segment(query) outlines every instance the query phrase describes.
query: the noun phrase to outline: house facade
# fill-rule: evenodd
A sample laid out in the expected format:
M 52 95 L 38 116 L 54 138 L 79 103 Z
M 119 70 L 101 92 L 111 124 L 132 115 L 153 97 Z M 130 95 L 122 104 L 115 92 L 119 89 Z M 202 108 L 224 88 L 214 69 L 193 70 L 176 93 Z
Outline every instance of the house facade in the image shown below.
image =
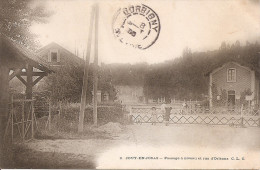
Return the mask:
M 209 74 L 209 103 L 210 107 L 226 107 L 233 108 L 237 106 L 259 106 L 259 72 L 249 67 L 240 65 L 239 63 L 233 62 L 229 62 L 213 70 Z
M 69 51 L 58 44 L 54 42 L 51 43 L 38 50 L 37 53 L 40 58 L 46 62 L 53 68 L 53 67 L 57 68 L 59 67 L 67 64 L 80 65 L 84 66 L 84 60 L 81 58 L 80 58 L 74 54 Z

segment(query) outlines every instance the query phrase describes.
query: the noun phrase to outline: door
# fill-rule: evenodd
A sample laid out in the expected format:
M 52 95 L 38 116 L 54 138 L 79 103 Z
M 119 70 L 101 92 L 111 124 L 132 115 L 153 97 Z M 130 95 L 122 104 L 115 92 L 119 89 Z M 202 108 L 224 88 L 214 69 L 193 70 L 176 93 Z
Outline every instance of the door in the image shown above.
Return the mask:
M 234 90 L 230 90 L 229 92 L 228 90 L 228 102 L 227 100 L 228 104 L 228 109 L 234 109 L 235 107 L 235 91 Z

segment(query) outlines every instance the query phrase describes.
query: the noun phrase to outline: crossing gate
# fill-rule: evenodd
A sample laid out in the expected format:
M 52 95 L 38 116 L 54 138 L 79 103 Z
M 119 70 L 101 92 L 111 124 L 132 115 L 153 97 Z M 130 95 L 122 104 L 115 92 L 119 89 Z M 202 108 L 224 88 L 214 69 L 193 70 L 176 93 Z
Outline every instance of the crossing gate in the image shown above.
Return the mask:
M 195 110 L 185 109 L 172 109 L 170 117 L 169 124 L 194 124 L 217 125 L 228 125 L 232 127 L 260 127 L 260 110 L 243 110 L 239 111 L 231 110 L 207 110 L 203 111 L 194 109 Z M 131 112 L 130 114 L 132 122 L 136 124 L 152 123 L 151 107 L 137 107 L 131 108 Z M 160 109 L 156 108 L 157 112 L 156 121 L 155 123 L 164 123 L 164 115 L 160 111 Z
M 12 142 L 24 142 L 33 139 L 34 135 L 34 127 L 37 122 L 36 123 L 36 118 L 34 112 L 34 100 L 32 99 L 18 99 L 14 100 L 12 96 L 10 107 L 10 111 L 8 120 L 5 132 L 4 138 L 7 139 L 10 137 Z

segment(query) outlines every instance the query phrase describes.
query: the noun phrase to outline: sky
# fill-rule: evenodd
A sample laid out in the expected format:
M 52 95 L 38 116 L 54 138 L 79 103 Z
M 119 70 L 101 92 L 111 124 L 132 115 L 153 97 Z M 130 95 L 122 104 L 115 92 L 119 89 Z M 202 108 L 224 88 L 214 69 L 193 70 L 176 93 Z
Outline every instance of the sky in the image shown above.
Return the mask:
M 189 47 L 193 52 L 198 51 L 209 51 L 218 49 L 223 41 L 232 44 L 238 39 L 243 46 L 246 41 L 253 42 L 260 41 L 260 0 L 165 0 L 134 0 L 130 1 L 124 0 L 103 0 L 97 1 L 99 5 L 98 54 L 100 62 L 109 63 L 131 63 L 146 62 L 151 64 L 158 63 L 173 59 L 181 56 L 184 48 Z M 44 24 L 35 23 L 31 28 L 32 32 L 38 35 L 38 39 L 43 47 L 49 43 L 55 42 L 74 53 L 77 47 L 79 56 L 83 58 L 83 53 L 86 54 L 91 9 L 93 5 L 93 1 L 87 0 L 47 0 L 44 4 L 47 10 L 55 12 L 49 19 L 49 22 Z M 137 49 L 122 43 L 115 37 L 112 27 L 113 19 L 119 9 L 133 5 L 139 4 L 144 4 L 148 6 L 156 12 L 160 20 L 161 29 L 157 41 L 150 47 L 144 50 Z M 92 44 L 91 55 L 91 60 L 93 59 L 94 49 Z

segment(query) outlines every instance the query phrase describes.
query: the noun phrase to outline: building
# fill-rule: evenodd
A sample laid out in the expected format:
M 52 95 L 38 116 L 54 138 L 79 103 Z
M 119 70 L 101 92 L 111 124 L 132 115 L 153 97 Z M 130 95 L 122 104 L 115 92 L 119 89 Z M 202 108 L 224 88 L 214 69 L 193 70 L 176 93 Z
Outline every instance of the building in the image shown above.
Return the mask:
M 80 65 L 84 66 L 84 61 L 83 59 L 78 57 L 74 54 L 69 51 L 58 44 L 54 42 L 51 43 L 38 50 L 37 53 L 40 58 L 48 63 L 52 68 L 54 67 L 58 68 L 57 67 L 64 65 L 69 64 L 69 63 L 75 65 Z
M 63 67 L 66 69 L 61 70 L 62 66 L 71 65 L 75 66 L 76 68 L 80 67 L 80 69 L 83 73 L 85 61 L 69 51 L 58 44 L 54 42 L 51 43 L 38 50 L 37 53 L 40 59 L 44 61 L 53 69 L 58 72 L 61 71 L 66 70 L 66 72 L 68 68 L 67 67 Z M 97 97 L 98 103 L 105 102 L 109 102 L 110 100 L 110 95 L 108 92 L 104 91 L 98 90 L 97 93 Z M 90 69 L 93 68 L 92 62 L 90 65 Z M 92 100 L 90 99 L 89 99 L 90 101 Z
M 228 62 L 221 66 L 216 68 L 207 74 L 209 77 L 209 103 L 210 107 L 224 107 L 233 108 L 237 106 L 258 106 L 260 98 L 259 89 L 259 82 L 260 78 L 259 73 L 259 69 L 255 69 L 247 65 L 242 65 L 236 62 Z
M 9 97 L 9 83 L 13 78 L 17 78 L 25 85 L 26 89 L 26 99 L 32 99 L 33 86 L 37 84 L 43 77 L 53 72 L 48 67 L 45 63 L 38 60 L 37 55 L 27 49 L 23 46 L 11 40 L 11 39 L 0 33 L 1 48 L 0 49 L 0 145 L 0 150 L 1 154 L 0 155 L 1 165 L 8 164 L 8 160 L 11 156 L 10 151 L 11 147 L 7 144 L 12 140 L 5 140 L 4 134 L 5 135 L 8 123 L 9 115 L 9 108 L 10 104 Z M 25 123 L 28 127 L 21 126 L 23 127 L 22 132 L 26 132 L 30 126 L 33 130 L 33 125 Z M 28 111 L 28 107 L 23 108 Z M 25 119 L 29 120 L 29 116 Z M 3 157 L 9 158 L 7 160 Z
M 144 102 L 143 86 L 137 86 L 121 85 L 117 85 L 119 86 L 115 86 L 115 88 L 117 92 L 117 100 L 122 103 L 125 104 L 135 104 Z
M 148 104 L 161 104 L 166 102 L 166 98 L 165 97 L 162 97 L 158 98 L 149 98 L 147 101 Z

